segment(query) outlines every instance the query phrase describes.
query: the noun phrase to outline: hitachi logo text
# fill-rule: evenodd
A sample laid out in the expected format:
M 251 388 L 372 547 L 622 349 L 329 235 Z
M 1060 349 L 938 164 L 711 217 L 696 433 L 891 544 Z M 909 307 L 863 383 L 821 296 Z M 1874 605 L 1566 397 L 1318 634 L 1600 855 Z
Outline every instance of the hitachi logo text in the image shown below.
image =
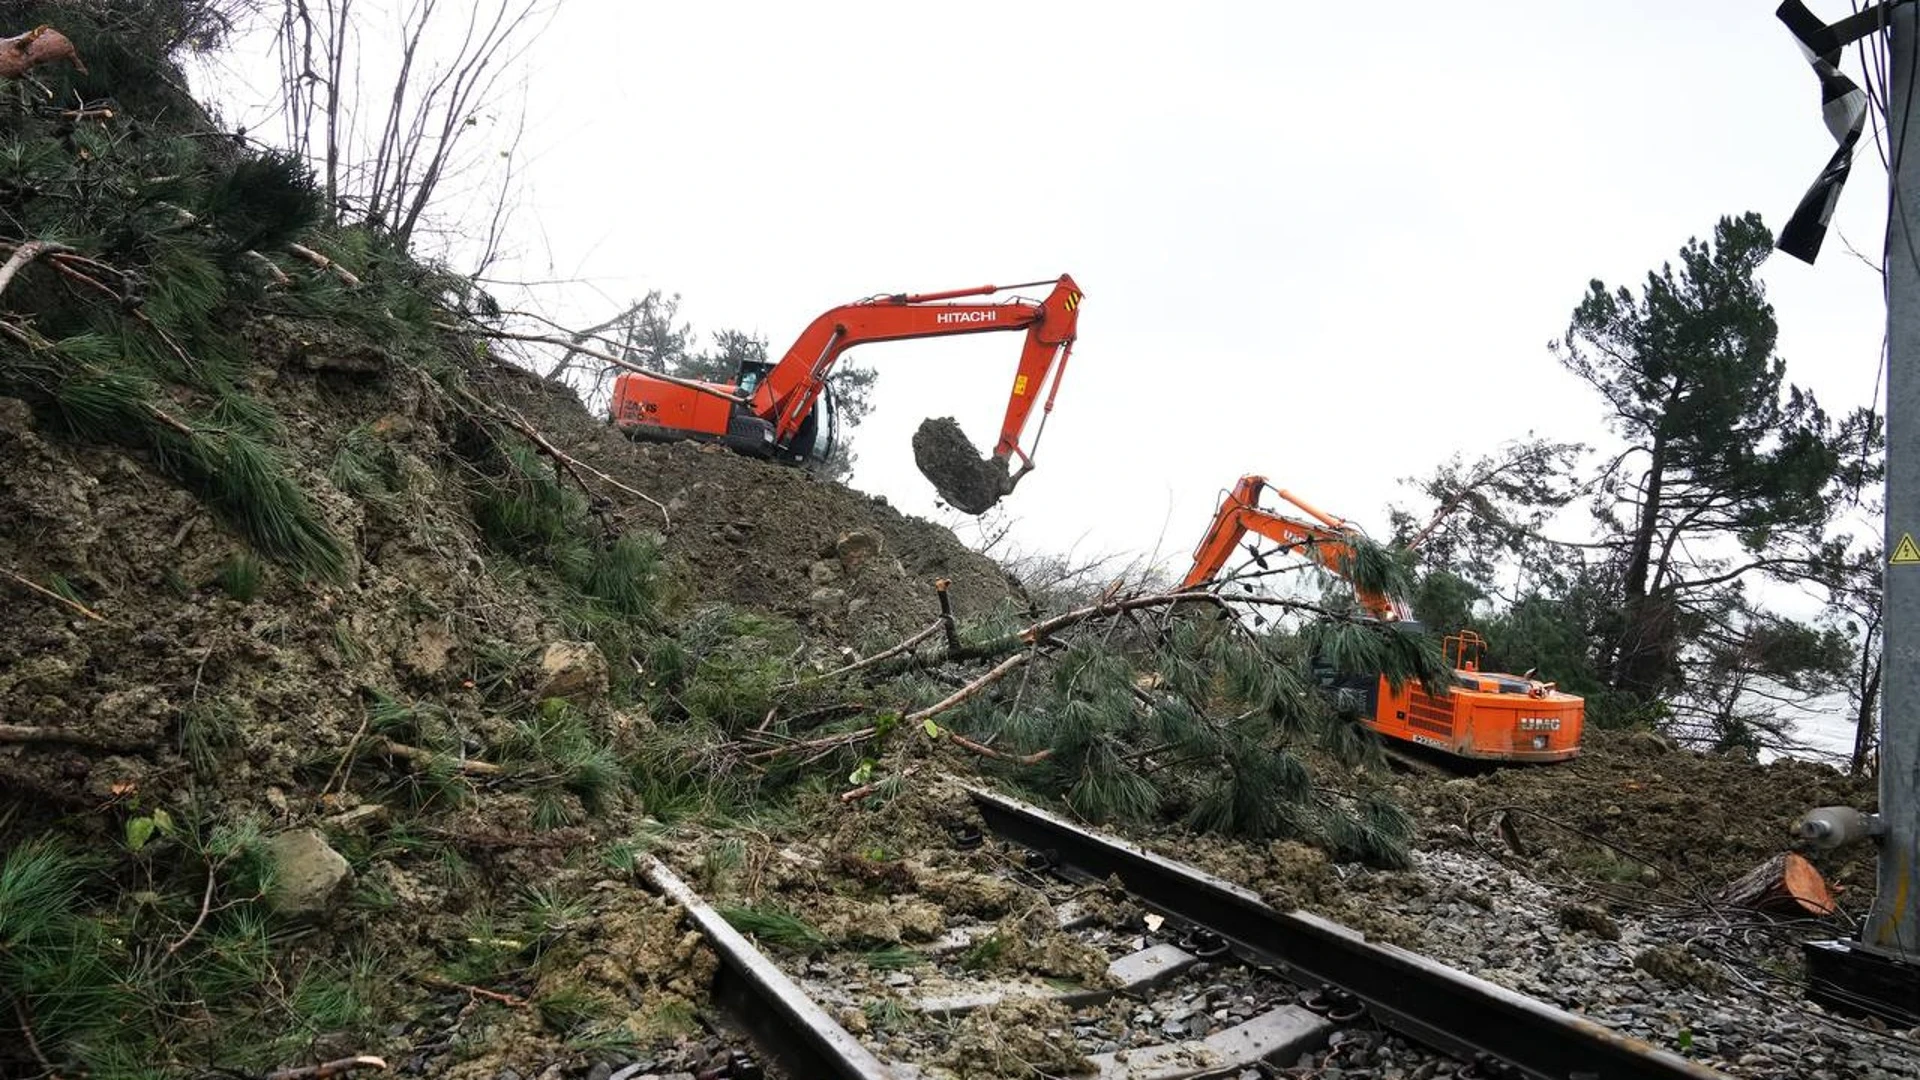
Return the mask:
M 997 312 L 991 311 L 955 311 L 936 314 L 936 324 L 990 322 L 997 321 Z

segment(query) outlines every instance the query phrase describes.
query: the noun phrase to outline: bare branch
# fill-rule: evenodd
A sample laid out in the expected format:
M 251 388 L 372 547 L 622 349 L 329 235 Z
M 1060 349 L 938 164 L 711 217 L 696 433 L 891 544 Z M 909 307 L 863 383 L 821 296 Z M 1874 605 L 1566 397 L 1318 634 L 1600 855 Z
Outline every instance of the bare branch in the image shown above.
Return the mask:
M 92 620 L 99 622 L 108 622 L 105 618 L 84 605 L 45 588 L 9 569 L 0 568 L 0 574 L 44 597 L 59 603 Z
M 29 240 L 18 245 L 4 265 L 0 265 L 0 293 L 4 291 L 19 271 L 30 262 L 44 254 L 68 252 L 74 250 L 65 245 L 49 241 Z M 5 43 L 0 40 L 0 48 L 4 48 Z

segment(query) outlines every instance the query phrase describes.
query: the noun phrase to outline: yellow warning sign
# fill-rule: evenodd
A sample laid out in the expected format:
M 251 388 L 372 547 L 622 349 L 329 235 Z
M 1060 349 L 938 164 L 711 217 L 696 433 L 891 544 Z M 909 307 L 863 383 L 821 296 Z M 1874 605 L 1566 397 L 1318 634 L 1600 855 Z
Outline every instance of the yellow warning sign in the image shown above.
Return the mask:
M 1903 533 L 1889 560 L 1891 565 L 1920 564 L 1920 545 L 1917 545 L 1911 533 Z

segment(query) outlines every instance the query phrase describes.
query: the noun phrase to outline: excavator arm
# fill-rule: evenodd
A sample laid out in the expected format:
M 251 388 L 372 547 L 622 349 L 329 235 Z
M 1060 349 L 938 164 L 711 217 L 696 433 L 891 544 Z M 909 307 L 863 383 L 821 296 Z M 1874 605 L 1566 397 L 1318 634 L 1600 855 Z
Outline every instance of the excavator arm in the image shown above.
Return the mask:
M 988 286 L 923 294 L 897 294 L 837 307 L 817 316 L 754 389 L 748 406 L 751 412 L 773 425 L 775 443 L 785 447 L 795 438 L 817 401 L 836 362 L 848 349 L 867 343 L 1003 331 L 1026 331 L 1024 344 L 993 455 L 1003 461 L 1018 457 L 1024 470 L 1031 458 L 1019 445 L 1040 390 L 1052 379 L 1043 412 L 1049 412 L 1077 332 L 1077 316 L 1082 294 L 1069 275 L 1061 275 L 1046 298 L 1038 302 L 1018 299 L 995 303 L 952 303 L 1046 282 L 1007 287 Z
M 1351 540 L 1360 534 L 1358 528 L 1345 520 L 1321 511 L 1283 489 L 1273 488 L 1274 493 L 1313 519 L 1309 523 L 1264 510 L 1258 504 L 1262 491 L 1271 488 L 1264 476 L 1244 475 L 1223 499 L 1208 530 L 1194 554 L 1194 562 L 1182 584 L 1183 589 L 1197 588 L 1218 576 L 1240 542 L 1249 532 L 1282 545 L 1286 550 L 1305 555 L 1330 572 L 1352 583 L 1349 571 L 1353 554 Z M 1371 615 L 1382 620 L 1407 621 L 1412 616 L 1405 602 L 1355 586 L 1356 598 Z

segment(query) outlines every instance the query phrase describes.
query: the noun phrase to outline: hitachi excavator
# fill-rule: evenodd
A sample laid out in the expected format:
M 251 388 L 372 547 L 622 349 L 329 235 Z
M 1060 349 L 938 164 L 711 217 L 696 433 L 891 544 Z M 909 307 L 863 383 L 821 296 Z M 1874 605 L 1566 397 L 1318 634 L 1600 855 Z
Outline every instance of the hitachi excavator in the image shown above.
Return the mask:
M 885 295 L 833 308 L 815 319 L 776 363 L 745 365 L 732 384 L 716 384 L 630 370 L 615 379 L 610 421 L 635 438 L 662 440 L 695 439 L 718 442 L 744 454 L 792 462 L 823 461 L 831 454 L 836 434 L 830 395 L 823 397 L 833 365 L 849 349 L 866 343 L 1002 331 L 1026 331 L 999 438 L 989 459 L 981 461 L 954 424 L 929 421 L 914 438 L 916 461 L 952 506 L 970 513 L 983 513 L 1033 468 L 1032 451 L 1019 445 L 1034 404 L 1049 381 L 1041 423 L 1042 431 L 1074 343 L 1082 292 L 1069 275 L 1054 280 L 926 293 Z M 1053 286 L 1043 301 L 1012 297 L 998 302 L 975 299 L 1043 284 Z
M 1502 762 L 1556 763 L 1578 755 L 1585 701 L 1525 675 L 1483 672 L 1478 668 L 1486 643 L 1470 630 L 1444 638 L 1445 661 L 1455 670 L 1448 692 L 1436 695 L 1416 681 L 1404 681 L 1398 690 L 1383 676 L 1353 688 L 1365 695 L 1364 723 L 1385 737 L 1423 746 L 1454 757 Z M 1271 488 L 1262 476 L 1243 476 L 1221 502 L 1181 587 L 1196 590 L 1215 580 L 1248 532 L 1278 544 L 1282 552 L 1303 555 L 1350 583 L 1351 539 L 1361 534 L 1354 524 L 1319 510 L 1283 489 Z M 1414 625 L 1408 605 L 1402 600 L 1356 587 L 1356 600 L 1374 619 Z M 1270 490 L 1311 519 L 1303 522 L 1259 507 L 1262 491 Z M 1257 545 L 1247 544 L 1255 559 L 1265 559 Z

